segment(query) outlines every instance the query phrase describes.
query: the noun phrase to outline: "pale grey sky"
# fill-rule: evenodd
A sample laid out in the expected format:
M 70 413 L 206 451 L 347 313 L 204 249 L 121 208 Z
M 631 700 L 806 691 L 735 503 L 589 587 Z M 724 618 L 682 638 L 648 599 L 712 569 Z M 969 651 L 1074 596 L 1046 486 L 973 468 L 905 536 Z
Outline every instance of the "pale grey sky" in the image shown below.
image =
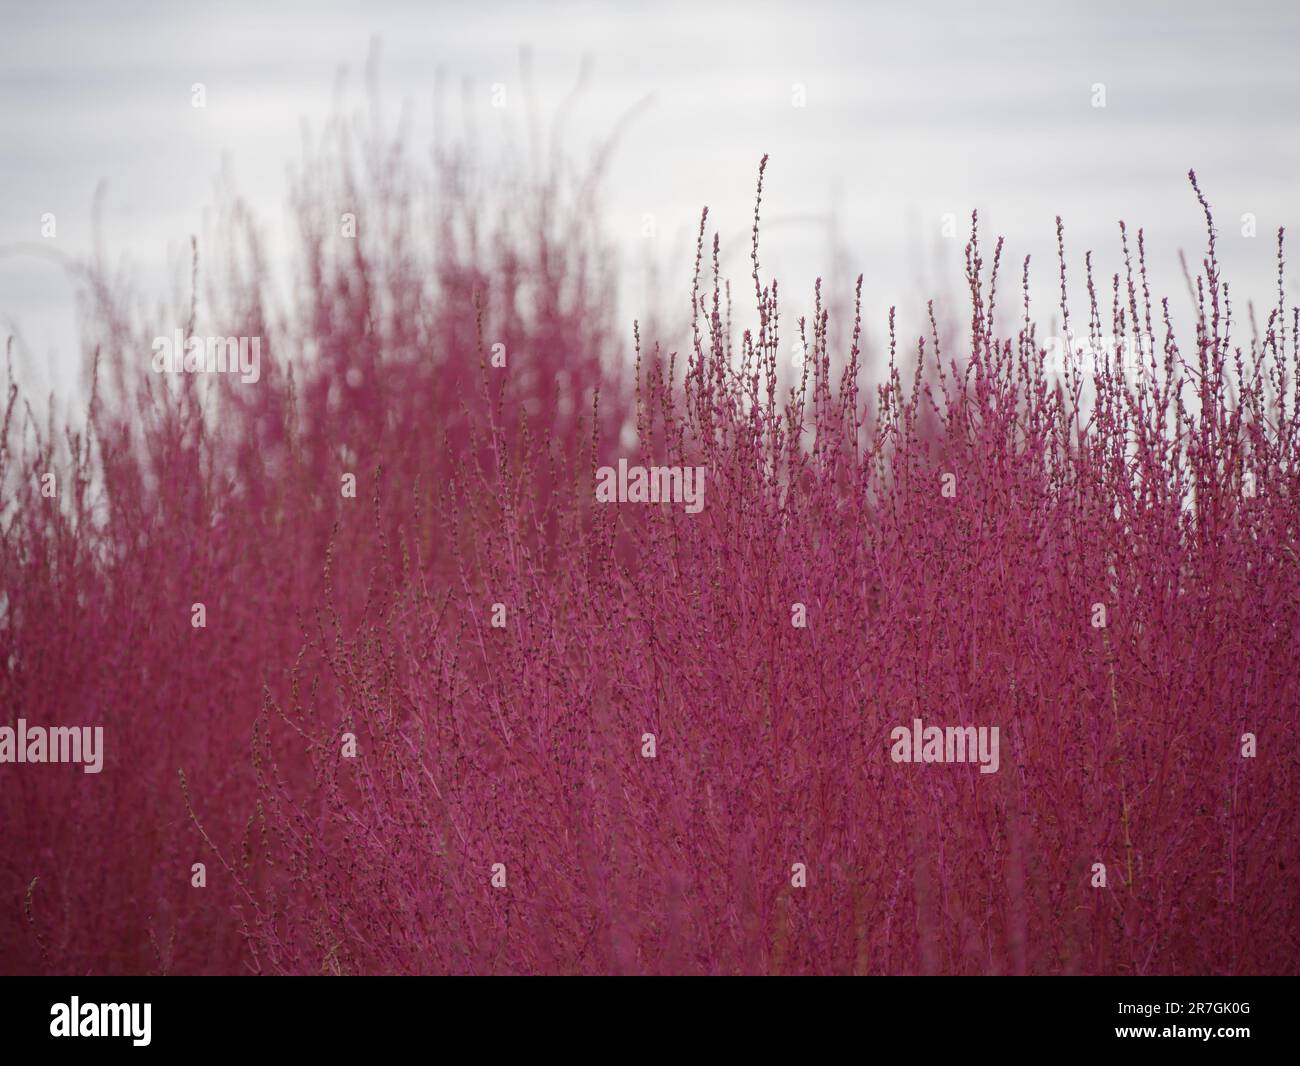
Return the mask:
M 603 202 L 604 222 L 629 266 L 622 316 L 639 315 L 638 265 L 651 253 L 684 295 L 689 287 L 689 246 L 702 204 L 739 251 L 745 247 L 758 158 L 770 152 L 765 266 L 777 271 L 796 311 L 818 272 L 830 272 L 826 220 L 833 212 L 847 272 L 865 272 L 870 329 L 880 336 L 884 307 L 900 301 L 905 334 L 919 326 L 919 275 L 946 253 L 957 282 L 960 244 L 939 238 L 945 211 L 963 220 L 978 206 L 989 234 L 1004 233 L 1013 264 L 1033 253 L 1037 291 L 1050 298 L 1055 283 L 1054 215 L 1064 215 L 1073 252 L 1094 248 L 1104 274 L 1118 266 L 1117 218 L 1146 227 L 1158 285 L 1180 298 L 1177 249 L 1200 254 L 1204 234 L 1184 173 L 1194 165 L 1219 216 L 1224 264 L 1239 301 L 1273 297 L 1273 232 L 1282 223 L 1300 239 L 1300 66 L 1300 5 L 1293 3 L 867 3 L 863 2 L 495 3 L 22 3 L 0 0 L 0 329 L 19 332 L 35 361 L 26 376 L 36 389 L 72 386 L 78 361 L 72 283 L 52 260 L 22 249 L 43 245 L 73 256 L 89 253 L 94 190 L 104 181 L 104 237 L 111 260 L 136 273 L 143 291 L 163 296 L 171 266 L 184 261 L 190 233 L 205 233 L 223 158 L 280 256 L 289 236 L 286 171 L 298 154 L 302 121 L 317 129 L 331 114 L 339 66 L 352 71 L 349 107 L 364 103 L 362 76 L 372 37 L 381 43 L 380 83 L 388 105 L 411 104 L 417 141 L 428 141 L 435 75 L 473 82 L 484 141 L 519 136 L 523 121 L 520 49 L 530 48 L 538 111 L 545 116 L 566 97 L 587 57 L 592 74 L 568 130 L 574 156 L 607 137 L 630 107 L 651 97 L 619 143 Z M 640 235 L 643 214 L 655 215 L 659 235 L 649 248 Z M 490 108 L 491 84 L 506 83 L 511 106 Z M 1240 216 L 1255 213 L 1260 237 L 1241 239 Z M 57 238 L 43 241 L 40 220 L 47 211 L 57 215 Z M 206 85 L 208 107 L 191 108 L 193 82 Z M 1107 107 L 1092 107 L 1093 84 L 1104 83 Z M 735 279 L 747 275 L 740 253 L 730 266 Z M 806 107 L 792 106 L 796 84 L 806 91 Z

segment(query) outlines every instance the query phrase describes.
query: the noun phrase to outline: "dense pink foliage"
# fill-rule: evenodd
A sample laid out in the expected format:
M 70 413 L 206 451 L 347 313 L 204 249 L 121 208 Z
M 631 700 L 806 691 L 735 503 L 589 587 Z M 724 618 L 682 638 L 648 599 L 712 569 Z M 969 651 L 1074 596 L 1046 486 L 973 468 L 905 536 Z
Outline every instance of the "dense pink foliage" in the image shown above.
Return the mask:
M 1245 973 L 1298 969 L 1298 509 L 1297 314 L 1280 302 L 1250 340 L 1239 340 L 1211 242 L 1187 321 L 1148 293 L 1140 243 L 1123 236 L 1130 271 L 1096 290 L 1081 336 L 1152 337 L 1154 350 L 1138 374 L 1109 363 L 1054 377 L 1030 317 L 1008 338 L 995 328 L 998 259 L 968 245 L 969 326 L 898 343 L 882 375 L 864 355 L 861 322 L 783 322 L 754 237 L 753 279 L 725 288 L 701 223 L 693 343 L 678 356 L 637 335 L 635 376 L 612 312 L 612 278 L 588 209 L 588 183 L 562 176 L 508 190 L 508 212 L 462 157 L 439 159 L 435 211 L 395 145 L 374 144 L 359 174 L 348 151 L 313 162 L 295 197 L 302 231 L 302 295 L 280 320 L 268 310 L 256 234 L 237 211 L 238 267 L 173 320 L 137 325 L 104 270 L 88 272 L 98 358 L 95 396 L 84 424 L 39 426 L 12 395 L 4 432 L 0 700 L 6 721 L 104 725 L 108 759 L 99 776 L 65 766 L 0 766 L 0 970 L 23 972 Z M 166 385 L 148 372 L 149 337 L 184 321 L 201 331 L 266 337 L 261 382 Z M 893 763 L 888 734 L 910 720 L 1001 726 L 1001 768 Z M 618 460 L 705 467 L 706 507 L 594 503 L 594 469 Z M 792 385 L 786 355 L 801 334 L 810 357 Z M 357 211 L 358 239 L 337 237 L 340 210 Z M 42 472 L 59 472 L 59 499 L 40 497 Z M 208 863 L 208 888 L 191 888 L 191 863 Z M 207 628 L 191 627 L 191 603 L 206 604 Z M 357 498 L 340 495 L 342 473 L 357 474 Z M 1110 871 L 1105 890 L 1089 883 L 1097 861 Z M 1240 756 L 1244 732 L 1258 737 L 1258 756 Z M 806 864 L 807 888 L 792 887 L 792 864 Z M 360 756 L 340 757 L 350 731 Z

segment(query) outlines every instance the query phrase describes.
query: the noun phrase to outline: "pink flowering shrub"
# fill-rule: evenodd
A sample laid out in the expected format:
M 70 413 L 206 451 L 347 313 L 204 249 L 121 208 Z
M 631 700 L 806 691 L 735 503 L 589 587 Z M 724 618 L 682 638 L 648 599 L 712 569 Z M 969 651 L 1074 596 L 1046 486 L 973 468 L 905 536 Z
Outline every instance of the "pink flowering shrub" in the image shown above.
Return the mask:
M 999 332 L 1002 244 L 987 261 L 974 224 L 967 252 L 969 328 L 890 340 L 887 367 L 867 358 L 861 320 L 833 324 L 818 292 L 812 321 L 784 322 L 753 231 L 752 312 L 732 300 L 701 221 L 689 348 L 676 354 L 635 333 L 635 366 L 624 369 L 598 235 L 561 179 L 522 189 L 496 231 L 464 159 L 440 160 L 436 224 L 422 228 L 415 183 L 386 147 L 361 177 L 342 148 L 339 186 L 299 189 L 307 285 L 282 322 L 267 309 L 255 235 L 241 220 L 246 266 L 187 316 L 219 308 L 220 331 L 270 338 L 261 382 L 166 388 L 140 370 L 148 344 L 101 273 L 93 273 L 102 382 L 81 430 L 41 429 L 12 398 L 5 430 L 0 694 L 9 717 L 106 726 L 105 772 L 3 766 L 0 962 L 6 970 L 309 973 L 1283 973 L 1297 971 L 1298 466 L 1297 311 L 1284 306 L 1280 233 L 1278 306 L 1242 341 L 1211 236 L 1189 322 L 1148 292 L 1143 241 L 1122 233 L 1127 271 L 1090 291 L 1085 326 L 1062 307 L 1063 324 L 1096 355 L 1055 371 L 1029 305 L 1026 261 L 1014 333 Z M 999 768 L 894 761 L 890 732 L 913 723 L 1000 727 Z M 702 468 L 704 505 L 596 501 L 600 467 Z M 334 218 L 356 203 L 357 239 L 337 238 Z M 809 355 L 792 382 L 784 357 L 797 337 Z M 45 470 L 60 472 L 57 502 L 38 491 Z M 207 864 L 207 887 L 190 886 L 194 862 Z M 207 628 L 191 626 L 192 603 L 206 604 Z

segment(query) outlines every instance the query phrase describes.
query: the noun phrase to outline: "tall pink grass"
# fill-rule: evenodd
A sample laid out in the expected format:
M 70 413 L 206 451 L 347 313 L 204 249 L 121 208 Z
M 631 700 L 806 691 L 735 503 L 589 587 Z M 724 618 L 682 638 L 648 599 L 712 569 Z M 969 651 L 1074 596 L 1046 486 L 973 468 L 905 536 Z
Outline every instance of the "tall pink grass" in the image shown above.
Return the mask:
M 989 259 L 974 225 L 966 256 L 970 319 L 961 333 L 890 338 L 887 365 L 869 366 L 861 318 L 786 321 L 761 263 L 756 206 L 751 277 L 735 307 L 702 219 L 688 349 L 671 353 L 635 332 L 635 366 L 624 369 L 603 248 L 581 188 L 556 177 L 519 187 L 498 225 L 466 159 L 441 157 L 431 213 L 398 146 L 380 142 L 315 161 L 298 193 L 304 287 L 281 321 L 270 313 L 255 231 L 236 213 L 244 266 L 180 316 L 271 341 L 260 384 L 167 390 L 147 374 L 148 335 L 99 271 L 89 274 L 99 332 L 96 395 L 78 429 L 39 425 L 12 396 L 5 431 L 0 694 L 9 719 L 106 726 L 108 760 L 97 778 L 63 767 L 1 767 L 0 964 L 9 971 L 341 973 L 1247 973 L 1297 970 L 1297 498 L 1297 311 L 1284 307 L 1280 232 L 1278 306 L 1242 341 L 1211 234 L 1190 317 L 1148 293 L 1143 237 L 1122 232 L 1125 273 L 1088 281 L 1089 307 L 1058 311 L 1079 337 L 1141 340 L 1148 355 L 1137 372 L 1107 358 L 1054 376 L 1028 302 L 1028 262 L 1018 272 L 1013 333 L 1000 333 L 1002 242 Z M 594 469 L 618 459 L 706 468 L 705 509 L 594 503 Z M 892 763 L 888 733 L 912 721 L 1001 726 L 1001 770 Z M 793 383 L 781 365 L 797 335 L 810 355 Z M 334 220 L 360 202 L 358 239 L 339 240 Z M 45 470 L 60 472 L 58 503 L 38 494 Z M 207 604 L 208 628 L 190 628 L 193 601 Z M 339 495 L 342 472 L 357 474 L 357 499 Z M 190 868 L 208 864 L 208 888 L 191 888 Z

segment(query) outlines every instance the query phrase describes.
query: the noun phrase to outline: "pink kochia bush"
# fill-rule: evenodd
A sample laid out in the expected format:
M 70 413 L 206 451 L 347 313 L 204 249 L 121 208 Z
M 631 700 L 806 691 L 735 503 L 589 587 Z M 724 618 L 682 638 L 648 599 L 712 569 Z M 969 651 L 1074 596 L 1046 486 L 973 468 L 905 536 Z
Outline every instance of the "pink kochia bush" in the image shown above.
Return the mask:
M 635 331 L 635 367 L 621 364 L 606 254 L 587 217 L 587 182 L 559 174 L 518 189 L 497 223 L 466 159 L 439 156 L 437 206 L 428 216 L 398 145 L 380 145 L 359 175 L 345 146 L 298 191 L 306 279 L 292 312 L 271 320 L 255 232 L 236 211 L 242 266 L 180 316 L 201 331 L 264 337 L 261 381 L 165 386 L 147 374 L 148 338 L 102 271 L 90 271 L 98 370 L 85 426 L 55 432 L 12 397 L 5 427 L 0 686 L 6 720 L 105 727 L 105 772 L 91 776 L 68 767 L 0 766 L 0 967 L 17 972 L 496 973 L 1295 973 L 1300 956 L 1296 708 L 1300 700 L 1298 313 L 1284 306 L 1280 232 L 1278 305 L 1241 341 L 1211 237 L 1187 322 L 1148 292 L 1144 243 L 1122 230 L 1125 270 L 1100 294 L 1087 259 L 1087 324 L 1070 315 L 1061 243 L 1061 327 L 1100 355 L 1051 370 L 1047 341 L 1031 320 L 1026 260 L 1008 336 L 997 325 L 1002 243 L 987 261 L 974 224 L 966 258 L 970 324 L 904 341 L 890 324 L 887 368 L 873 374 L 860 320 L 833 323 L 822 303 L 792 331 L 761 268 L 756 205 L 748 329 L 700 226 L 687 350 L 667 351 Z M 999 769 L 892 760 L 892 730 L 924 723 L 1000 728 Z M 704 507 L 596 501 L 597 470 L 620 464 L 702 470 Z M 783 358 L 797 338 L 808 355 L 792 383 Z M 360 220 L 355 241 L 334 236 L 348 204 Z M 1142 355 L 1127 366 L 1105 348 L 1107 336 Z M 40 496 L 43 472 L 58 472 L 58 499 Z

